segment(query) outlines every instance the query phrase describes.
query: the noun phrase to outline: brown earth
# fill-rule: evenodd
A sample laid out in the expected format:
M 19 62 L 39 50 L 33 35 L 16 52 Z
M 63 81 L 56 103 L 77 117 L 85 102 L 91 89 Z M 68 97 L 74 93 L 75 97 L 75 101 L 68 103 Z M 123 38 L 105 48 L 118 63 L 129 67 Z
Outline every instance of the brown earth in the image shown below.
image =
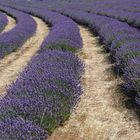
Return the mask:
M 84 46 L 83 50 L 79 53 L 79 57 L 84 61 L 85 65 L 85 73 L 82 80 L 83 85 L 84 89 L 83 88 L 84 92 L 79 103 L 78 103 L 69 120 L 60 127 L 56 129 L 52 135 L 50 136 L 49 140 L 140 140 L 140 125 L 137 117 L 134 112 L 130 110 L 125 107 L 124 102 L 127 98 L 121 92 L 117 86 L 123 82 L 119 77 L 114 75 L 112 69 L 113 65 L 109 61 L 109 54 L 105 53 L 103 47 L 98 42 L 98 37 L 93 36 L 85 27 L 79 26 L 80 30 L 83 40 Z

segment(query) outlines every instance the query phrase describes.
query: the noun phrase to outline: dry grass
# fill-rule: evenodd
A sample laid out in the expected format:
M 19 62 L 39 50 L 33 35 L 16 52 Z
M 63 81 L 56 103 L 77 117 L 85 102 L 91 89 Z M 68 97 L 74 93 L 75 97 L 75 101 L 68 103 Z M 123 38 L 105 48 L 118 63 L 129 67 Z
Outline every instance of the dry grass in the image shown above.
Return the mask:
M 13 18 L 7 15 L 8 23 L 5 27 L 3 31 L 2 32 L 2 33 L 7 32 L 14 28 L 16 24 L 16 20 Z
M 81 26 L 80 27 L 81 35 L 83 39 L 84 45 L 83 51 L 79 55 L 83 60 L 85 64 L 85 73 L 83 77 L 83 82 L 84 92 L 79 103 L 78 104 L 75 110 L 72 114 L 70 118 L 63 126 L 58 128 L 52 135 L 48 140 L 140 140 L 140 125 L 138 120 L 134 112 L 129 110 L 124 107 L 124 101 L 128 99 L 121 92 L 118 87 L 122 82 L 121 78 L 119 78 L 113 75 L 112 68 L 113 65 L 108 62 L 109 54 L 105 54 L 103 50 L 103 46 L 100 46 L 97 42 L 97 38 L 91 35 L 91 34 L 88 30 Z
M 11 84 L 14 80 L 15 81 L 20 72 L 25 68 L 32 57 L 34 55 L 35 55 L 39 48 L 42 42 L 47 35 L 49 31 L 49 29 L 47 25 L 41 20 L 38 18 L 34 17 L 35 22 L 36 20 L 37 26 L 36 33 L 28 40 L 25 43 L 20 49 L 15 52 L 12 53 L 8 55 L 1 60 L 0 61 L 0 79 L 1 77 L 0 84 L 0 94 L 1 96 L 4 95 L 5 90 L 6 86 L 7 85 Z

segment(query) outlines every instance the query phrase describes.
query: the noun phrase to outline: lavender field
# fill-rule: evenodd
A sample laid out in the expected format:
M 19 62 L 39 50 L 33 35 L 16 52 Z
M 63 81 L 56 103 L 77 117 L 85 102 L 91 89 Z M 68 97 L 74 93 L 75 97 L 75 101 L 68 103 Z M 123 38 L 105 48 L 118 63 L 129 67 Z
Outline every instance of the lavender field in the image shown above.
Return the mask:
M 0 94 L 0 140 L 140 140 L 140 0 L 86 0 L 0 0 Z

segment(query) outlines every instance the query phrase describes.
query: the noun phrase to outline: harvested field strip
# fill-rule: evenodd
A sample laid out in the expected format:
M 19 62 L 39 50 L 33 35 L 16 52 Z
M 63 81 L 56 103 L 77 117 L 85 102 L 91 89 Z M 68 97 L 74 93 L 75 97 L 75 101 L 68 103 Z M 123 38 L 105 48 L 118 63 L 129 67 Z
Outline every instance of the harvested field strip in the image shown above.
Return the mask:
M 8 23 L 5 27 L 4 29 L 1 33 L 7 32 L 14 28 L 16 26 L 16 22 L 15 19 L 7 15 Z
M 10 54 L 0 61 L 0 75 L 1 79 L 0 84 L 0 92 L 1 96 L 4 95 L 6 85 L 8 85 L 12 82 L 15 81 L 20 72 L 24 69 L 31 58 L 39 49 L 39 46 L 40 48 L 42 42 L 47 35 L 49 31 L 48 27 L 43 21 L 38 18 L 34 17 L 35 22 L 36 20 L 37 26 L 36 33 L 27 41 L 26 42 L 19 50 Z
M 98 42 L 98 38 L 93 36 L 86 28 L 80 26 L 81 35 L 83 39 L 84 46 L 83 50 L 79 55 L 85 64 L 85 73 L 83 77 L 83 82 L 84 92 L 78 105 L 68 121 L 61 127 L 54 131 L 52 135 L 49 140 L 103 140 L 132 140 L 140 138 L 140 127 L 138 119 L 133 111 L 130 110 L 125 107 L 124 102 L 127 98 L 121 92 L 117 86 L 122 83 L 121 78 L 114 76 L 112 69 L 113 65 L 109 63 L 109 54 L 105 53 L 103 47 Z

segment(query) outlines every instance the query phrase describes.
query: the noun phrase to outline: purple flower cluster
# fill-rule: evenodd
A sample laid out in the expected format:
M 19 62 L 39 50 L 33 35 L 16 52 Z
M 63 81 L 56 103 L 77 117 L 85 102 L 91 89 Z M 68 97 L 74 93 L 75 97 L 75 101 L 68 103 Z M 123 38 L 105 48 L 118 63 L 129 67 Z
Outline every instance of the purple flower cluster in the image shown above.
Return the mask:
M 70 21 L 63 21 L 58 23 L 53 26 L 52 30 L 48 36 L 44 41 L 42 44 L 42 50 L 46 49 L 47 48 L 54 49 L 54 48 L 58 49 L 62 49 L 63 51 L 66 50 L 73 51 L 73 52 L 82 47 L 82 40 L 80 36 L 79 29 L 78 29 L 76 24 Z M 56 48 L 60 46 L 61 46 L 61 48 Z
M 81 94 L 81 88 L 79 80 L 83 71 L 83 64 L 76 55 L 70 52 L 65 52 L 57 50 L 48 50 L 37 55 L 33 57 L 31 61 L 26 68 L 20 75 L 16 82 L 11 85 L 7 90 L 7 94 L 4 98 L 0 100 L 0 120 L 3 121 L 9 117 L 15 119 L 19 117 L 27 121 L 31 121 L 35 124 L 45 129 L 49 132 L 52 132 L 58 125 L 69 117 L 71 109 L 72 109 L 79 99 L 79 97 Z
M 3 30 L 8 23 L 8 18 L 7 20 L 6 14 L 5 14 L 1 12 L 0 13 L 0 32 Z
M 16 19 L 17 23 L 17 25 L 12 29 L 8 32 L 6 32 L 0 35 L 0 58 L 2 58 L 6 55 L 14 51 L 20 47 L 21 47 L 23 43 L 33 35 L 34 32 L 35 34 L 36 27 L 36 23 L 31 16 L 28 15 L 22 12 L 20 12 L 16 10 L 2 6 L 0 6 L 0 10 L 1 10 L 12 16 L 12 17 Z
M 92 0 L 87 2 L 79 0 L 71 1 L 66 1 L 56 0 L 52 2 L 49 1 L 49 0 L 45 0 L 42 3 L 41 7 L 46 7 L 50 9 L 52 8 L 55 9 L 55 7 L 60 8 L 60 9 L 65 7 L 67 9 L 72 8 L 70 9 L 83 10 L 81 11 L 92 13 L 109 17 L 125 22 L 132 25 L 136 27 L 140 27 L 140 9 L 138 5 L 140 5 L 140 1 L 122 0 L 124 1 L 119 0 L 115 1 L 110 0 L 106 1 L 107 0 L 98 1 Z M 40 1 L 36 0 L 36 4 L 37 3 L 40 3 L 38 2 Z M 33 5 L 37 5 L 33 3 L 35 3 L 34 1 L 32 2 Z
M 82 40 L 79 32 L 79 28 L 78 28 L 76 23 L 72 20 L 66 17 L 55 12 L 51 12 L 45 9 L 41 10 L 39 10 L 36 8 L 32 8 L 31 10 L 30 8 L 30 13 L 34 15 L 34 14 L 38 16 L 48 23 L 48 22 L 52 25 L 52 29 L 51 31 L 42 44 L 42 46 L 41 47 L 44 52 L 44 48 L 56 49 L 60 49 L 65 50 L 74 51 L 81 48 L 82 46 Z M 28 10 L 29 12 L 29 8 L 26 8 L 26 12 Z M 58 48 L 56 48 L 60 46 L 62 47 Z M 24 9 L 25 11 L 25 8 Z
M 29 5 L 29 4 L 33 6 L 33 7 L 44 8 L 52 9 L 59 8 L 61 9 L 65 7 L 67 9 L 72 8 L 70 9 L 83 10 L 81 11 L 92 13 L 109 17 L 125 22 L 132 25 L 136 27 L 140 27 L 140 11 L 139 4 L 140 6 L 140 1 L 136 0 L 130 1 L 132 0 L 125 0 L 121 1 L 121 0 L 114 1 L 110 0 L 106 1 L 107 0 L 98 1 L 92 0 L 87 2 L 79 0 L 71 1 L 73 0 L 69 1 L 53 0 L 54 1 L 46 0 L 42 0 L 41 2 L 38 0 L 34 0 L 29 3 L 30 2 L 26 2 L 23 0 L 20 1 L 14 0 L 12 3 L 24 4 Z M 1 0 L 2 3 L 3 0 Z
M 41 140 L 47 138 L 48 136 L 47 132 L 42 129 L 38 126 L 33 124 L 32 122 L 23 120 L 22 118 L 10 119 L 12 118 L 8 118 L 3 121 L 0 121 L 0 139 L 3 140 L 22 140 L 20 139 L 25 140 Z

